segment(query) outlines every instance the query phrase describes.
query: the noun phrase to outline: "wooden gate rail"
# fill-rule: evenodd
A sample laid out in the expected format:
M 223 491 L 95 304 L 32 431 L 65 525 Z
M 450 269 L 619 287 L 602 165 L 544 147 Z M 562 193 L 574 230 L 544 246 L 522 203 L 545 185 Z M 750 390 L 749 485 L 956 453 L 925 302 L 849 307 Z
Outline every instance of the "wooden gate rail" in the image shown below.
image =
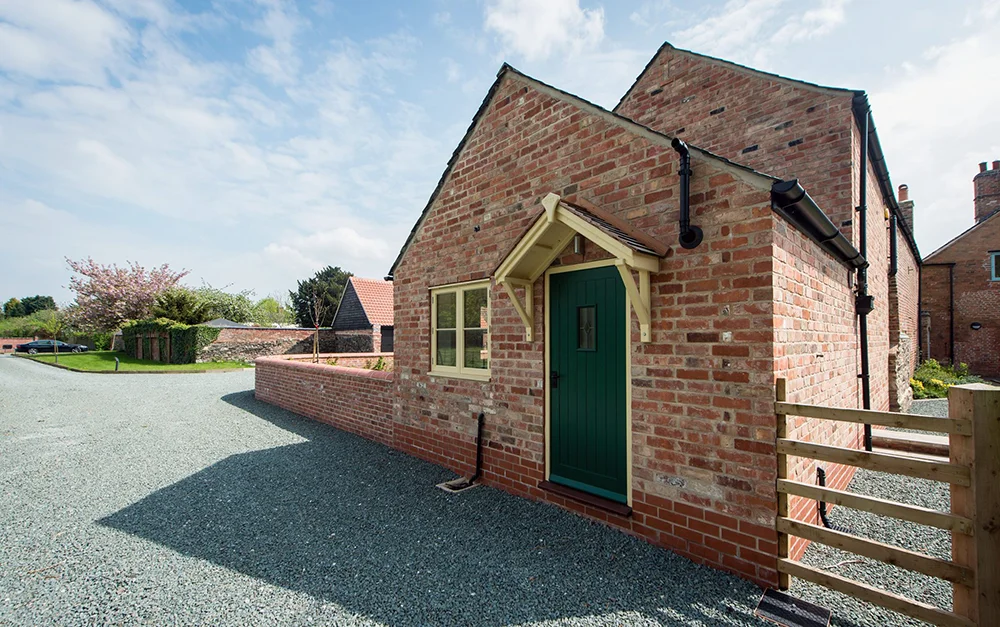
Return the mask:
M 982 386 L 961 386 L 952 390 L 949 418 L 786 403 L 786 379 L 778 379 L 776 389 L 777 515 L 779 588 L 787 589 L 791 575 L 937 625 L 961 627 L 996 625 L 1000 609 L 1000 461 L 1000 390 Z M 951 582 L 954 590 L 954 608 L 952 612 L 789 560 L 790 536 L 796 536 Z M 953 562 L 789 518 L 788 495 L 827 502 L 952 532 Z M 910 477 L 928 479 L 951 484 L 952 509 L 950 513 L 789 480 L 787 456 L 795 456 Z M 789 438 L 787 415 L 860 424 L 869 424 L 942 433 L 950 435 L 951 461 L 941 462 L 799 441 Z
M 778 479 L 778 491 L 784 493 L 843 506 L 950 531 L 955 531 L 972 536 L 972 521 L 964 517 L 914 505 L 904 504 L 842 491 L 784 479 Z
M 971 473 L 968 467 L 949 463 L 933 462 L 890 454 L 872 453 L 855 449 L 809 443 L 782 438 L 777 440 L 777 454 L 784 454 L 864 468 L 870 470 L 950 483 L 968 487 L 971 482 Z
M 783 557 L 778 563 L 779 572 L 799 578 L 886 608 L 911 617 L 944 627 L 976 627 L 975 623 L 969 619 L 927 604 L 887 592 L 823 570 L 811 567 Z

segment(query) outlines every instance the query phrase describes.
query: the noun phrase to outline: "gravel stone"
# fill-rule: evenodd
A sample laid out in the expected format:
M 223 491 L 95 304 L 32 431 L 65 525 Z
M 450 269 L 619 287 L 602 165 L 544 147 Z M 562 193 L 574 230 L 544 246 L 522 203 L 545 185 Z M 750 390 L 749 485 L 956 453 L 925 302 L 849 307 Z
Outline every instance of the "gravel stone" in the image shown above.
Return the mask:
M 155 375 L 101 375 L 74 373 L 4 356 L 0 360 L 0 625 L 582 625 L 764 625 L 752 615 L 761 591 L 749 582 L 693 563 L 647 543 L 553 507 L 482 486 L 455 496 L 433 487 L 455 475 L 441 468 L 253 399 L 253 372 Z

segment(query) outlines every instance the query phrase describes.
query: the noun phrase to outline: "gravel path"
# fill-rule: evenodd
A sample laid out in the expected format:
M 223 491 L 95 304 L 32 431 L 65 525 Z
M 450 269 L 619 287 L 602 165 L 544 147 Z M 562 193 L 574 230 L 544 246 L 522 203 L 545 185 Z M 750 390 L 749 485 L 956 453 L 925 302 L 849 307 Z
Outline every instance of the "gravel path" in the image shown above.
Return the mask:
M 802 562 L 917 600 L 950 610 L 952 606 L 951 585 L 947 582 L 818 544 L 813 542 L 807 550 Z M 951 538 L 947 531 L 874 515 L 843 507 L 831 508 L 829 519 L 834 526 L 845 528 L 854 534 L 944 559 L 951 559 Z M 917 505 L 942 511 L 950 511 L 950 497 L 948 484 L 875 472 L 859 469 L 847 490 L 852 492 Z M 846 626 L 923 625 L 927 624 L 809 583 L 793 579 L 792 593 L 834 610 L 835 616 L 833 624 Z M 946 417 L 948 413 L 947 399 L 915 401 L 910 413 L 933 416 Z M 840 562 L 862 560 L 829 569 Z
M 175 375 L 86 375 L 4 356 L 0 360 L 0 625 L 131 625 L 135 624 L 290 625 L 764 625 L 751 614 L 761 593 L 755 586 L 552 507 L 483 487 L 456 496 L 432 487 L 453 475 L 443 469 L 253 400 L 253 372 Z

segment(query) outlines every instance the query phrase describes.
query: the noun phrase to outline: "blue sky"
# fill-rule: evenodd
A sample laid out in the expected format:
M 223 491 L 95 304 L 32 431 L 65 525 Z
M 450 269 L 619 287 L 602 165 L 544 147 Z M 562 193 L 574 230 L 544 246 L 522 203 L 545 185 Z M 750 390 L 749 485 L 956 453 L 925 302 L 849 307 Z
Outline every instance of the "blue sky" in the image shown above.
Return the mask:
M 925 255 L 972 223 L 972 180 L 979 162 L 1000 158 L 1000 24 L 1000 1 L 735 0 L 712 2 L 661 0 L 428 0 L 424 2 L 279 1 L 57 0 L 0 0 L 0 299 L 43 293 L 68 303 L 66 256 L 121 264 L 130 261 L 192 270 L 187 282 L 254 290 L 258 296 L 284 292 L 325 265 L 339 265 L 361 276 L 384 276 L 502 63 L 611 108 L 663 41 L 811 82 L 868 90 L 894 184 L 907 183 L 916 202 L 916 236 Z

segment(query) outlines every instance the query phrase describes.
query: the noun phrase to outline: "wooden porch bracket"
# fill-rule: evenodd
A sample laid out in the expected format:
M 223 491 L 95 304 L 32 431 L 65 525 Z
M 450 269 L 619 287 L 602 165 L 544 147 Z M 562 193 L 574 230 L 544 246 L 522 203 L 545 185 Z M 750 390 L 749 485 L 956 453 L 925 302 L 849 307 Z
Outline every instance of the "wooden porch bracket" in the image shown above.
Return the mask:
M 640 341 L 644 343 L 651 342 L 650 278 L 648 270 L 638 269 L 639 281 L 638 286 L 633 276 L 631 268 L 626 264 L 624 260 L 619 258 L 616 262 L 616 266 L 621 276 L 629 297 L 640 323 Z
M 507 277 L 501 284 L 509 296 L 514 307 L 525 326 L 525 339 L 529 342 L 533 341 L 534 318 L 533 295 L 533 287 L 532 283 Z M 516 292 L 516 287 L 522 287 L 524 291 L 524 300 L 522 301 L 518 296 Z

